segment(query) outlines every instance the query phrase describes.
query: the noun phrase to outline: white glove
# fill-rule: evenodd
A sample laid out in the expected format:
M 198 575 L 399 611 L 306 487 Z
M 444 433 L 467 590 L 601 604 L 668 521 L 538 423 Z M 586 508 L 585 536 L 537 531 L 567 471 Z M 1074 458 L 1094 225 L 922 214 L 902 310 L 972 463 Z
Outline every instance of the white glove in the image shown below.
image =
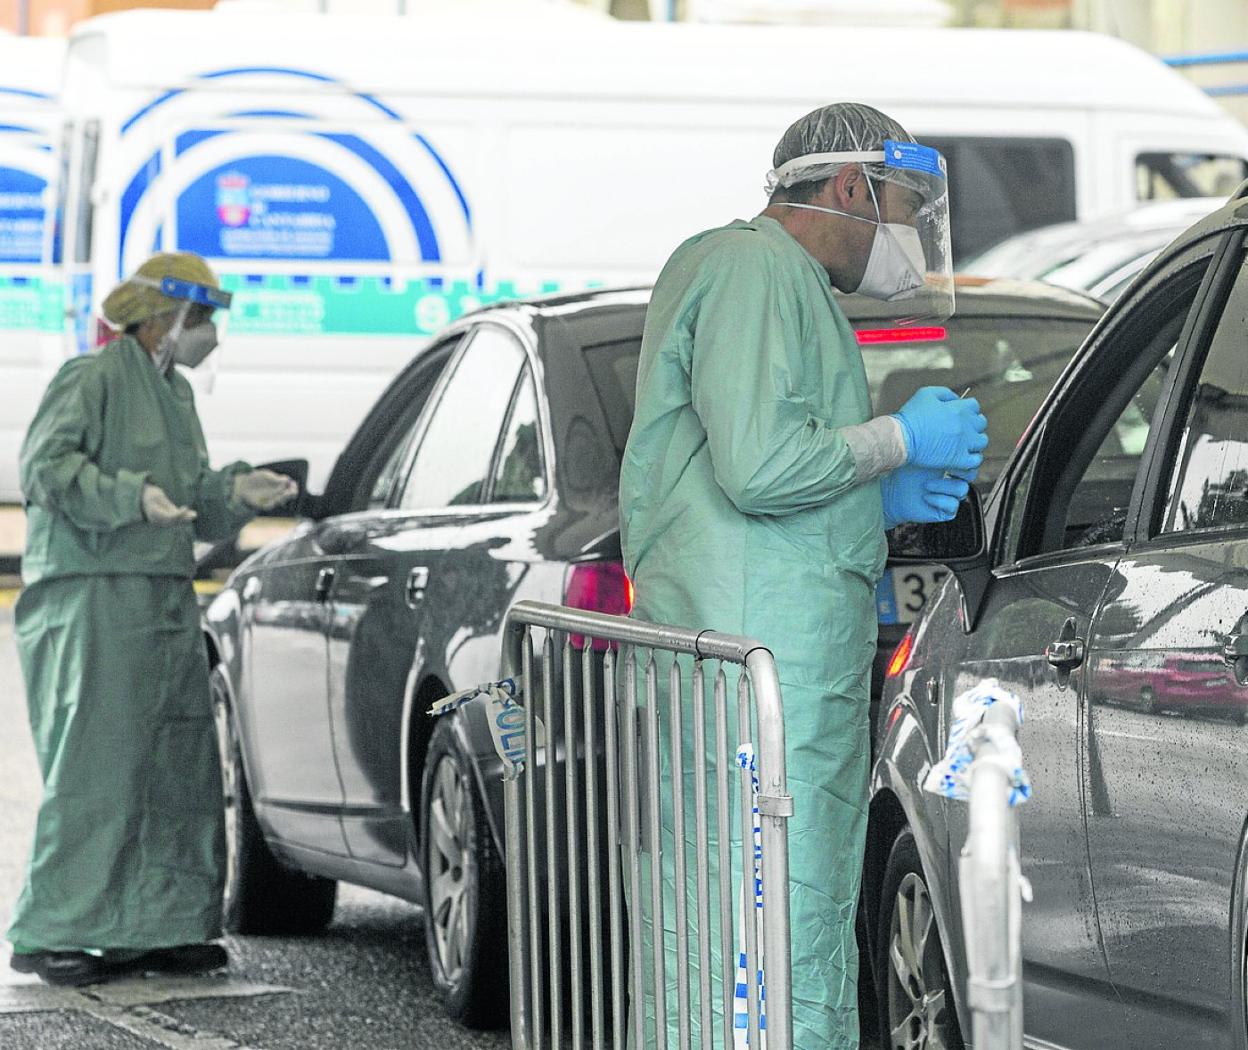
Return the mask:
M 236 475 L 233 484 L 233 497 L 236 502 L 242 502 L 254 510 L 267 511 L 288 501 L 298 494 L 298 484 L 288 477 L 266 469 L 258 469 L 245 474 Z
M 141 492 L 141 505 L 144 518 L 150 523 L 161 526 L 176 525 L 190 522 L 196 519 L 198 513 L 187 507 L 180 507 L 174 504 L 160 487 L 146 482 Z

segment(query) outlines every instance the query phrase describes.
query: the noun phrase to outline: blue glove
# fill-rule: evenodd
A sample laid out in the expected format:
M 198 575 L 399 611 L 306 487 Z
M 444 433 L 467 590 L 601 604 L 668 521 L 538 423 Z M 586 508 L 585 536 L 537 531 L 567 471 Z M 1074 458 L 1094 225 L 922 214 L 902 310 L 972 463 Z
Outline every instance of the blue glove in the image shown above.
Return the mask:
M 952 520 L 956 516 L 959 504 L 968 495 L 969 483 L 960 477 L 945 476 L 942 470 L 907 465 L 896 469 L 880 478 L 886 528 L 890 529 L 901 523 L 932 523 Z
M 907 450 L 907 463 L 914 466 L 938 468 L 950 471 L 976 470 L 983 460 L 982 452 L 988 445 L 986 417 L 981 413 L 978 401 L 973 398 L 960 398 L 949 389 L 940 387 L 923 387 L 894 416 L 901 423 Z

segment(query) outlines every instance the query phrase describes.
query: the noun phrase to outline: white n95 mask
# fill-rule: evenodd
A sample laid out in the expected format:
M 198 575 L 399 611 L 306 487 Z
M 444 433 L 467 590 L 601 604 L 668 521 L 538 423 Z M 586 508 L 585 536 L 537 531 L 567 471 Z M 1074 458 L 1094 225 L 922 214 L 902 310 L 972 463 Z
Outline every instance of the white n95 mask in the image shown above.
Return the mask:
M 859 294 L 886 301 L 898 300 L 913 297 L 924 285 L 925 259 L 920 236 L 916 229 L 905 224 L 881 222 L 846 212 L 815 205 L 791 202 L 775 202 L 780 206 L 840 215 L 863 222 L 872 223 L 876 228 L 864 275 L 855 291 Z
M 919 233 L 913 226 L 897 223 L 878 223 L 864 274 L 856 291 L 860 294 L 886 301 L 892 301 L 912 298 L 924 284 L 926 262 Z
M 193 369 L 199 366 L 203 360 L 218 347 L 218 337 L 216 325 L 211 322 L 204 322 L 192 328 L 182 330 L 173 342 L 171 357 L 174 363 Z

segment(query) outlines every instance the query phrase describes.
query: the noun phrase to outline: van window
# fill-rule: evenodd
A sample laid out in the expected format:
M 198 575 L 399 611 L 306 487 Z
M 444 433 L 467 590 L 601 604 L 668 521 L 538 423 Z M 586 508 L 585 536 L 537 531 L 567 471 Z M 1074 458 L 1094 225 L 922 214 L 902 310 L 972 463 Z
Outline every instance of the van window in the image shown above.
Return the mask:
M 1248 175 L 1248 160 L 1228 155 L 1152 152 L 1137 155 L 1136 162 L 1137 199 L 1142 200 L 1156 200 L 1191 197 L 1228 197 Z
M 74 263 L 87 263 L 91 261 L 94 209 L 91 197 L 96 175 L 100 137 L 100 121 L 90 120 L 83 124 L 79 158 L 80 162 L 77 189 L 78 196 L 75 220 Z
M 935 147 L 945 156 L 948 164 L 952 249 L 955 263 L 970 257 L 1019 232 L 1076 218 L 1076 191 L 1073 147 L 1069 141 L 1055 138 L 976 138 L 923 136 L 924 144 Z
M 58 265 L 64 262 L 64 251 L 66 208 L 70 169 L 70 156 L 75 130 L 74 122 L 69 121 L 62 126 L 59 146 L 52 231 L 51 262 Z

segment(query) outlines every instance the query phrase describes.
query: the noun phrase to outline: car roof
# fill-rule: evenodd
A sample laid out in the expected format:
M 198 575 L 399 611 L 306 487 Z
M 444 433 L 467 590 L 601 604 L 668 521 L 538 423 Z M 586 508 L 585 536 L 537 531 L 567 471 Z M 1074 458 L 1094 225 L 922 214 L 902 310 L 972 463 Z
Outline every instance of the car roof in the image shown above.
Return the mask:
M 965 270 L 996 275 L 1010 274 L 1025 277 L 1037 277 L 1105 244 L 1121 244 L 1128 258 L 1132 246 L 1141 246 L 1140 251 L 1161 247 L 1193 223 L 1214 212 L 1226 202 L 1222 197 L 1200 197 L 1153 202 L 1095 219 L 1060 223 L 1019 233 L 995 245 L 964 264 Z
M 1042 282 L 999 278 L 978 278 L 968 274 L 955 277 L 956 318 L 979 317 L 1027 317 L 1095 321 L 1104 312 L 1105 304 L 1088 295 Z M 465 317 L 464 321 L 491 314 L 502 314 L 531 323 L 557 319 L 581 318 L 599 310 L 633 307 L 643 316 L 652 290 L 647 285 L 621 288 L 594 289 L 495 303 Z M 851 324 L 856 326 L 894 322 L 896 306 L 863 296 L 838 294 L 837 298 Z
M 1154 265 L 1164 265 L 1166 260 L 1181 252 L 1190 245 L 1210 235 L 1226 229 L 1248 226 L 1248 180 L 1245 181 L 1220 208 L 1192 225 L 1175 239 Z

